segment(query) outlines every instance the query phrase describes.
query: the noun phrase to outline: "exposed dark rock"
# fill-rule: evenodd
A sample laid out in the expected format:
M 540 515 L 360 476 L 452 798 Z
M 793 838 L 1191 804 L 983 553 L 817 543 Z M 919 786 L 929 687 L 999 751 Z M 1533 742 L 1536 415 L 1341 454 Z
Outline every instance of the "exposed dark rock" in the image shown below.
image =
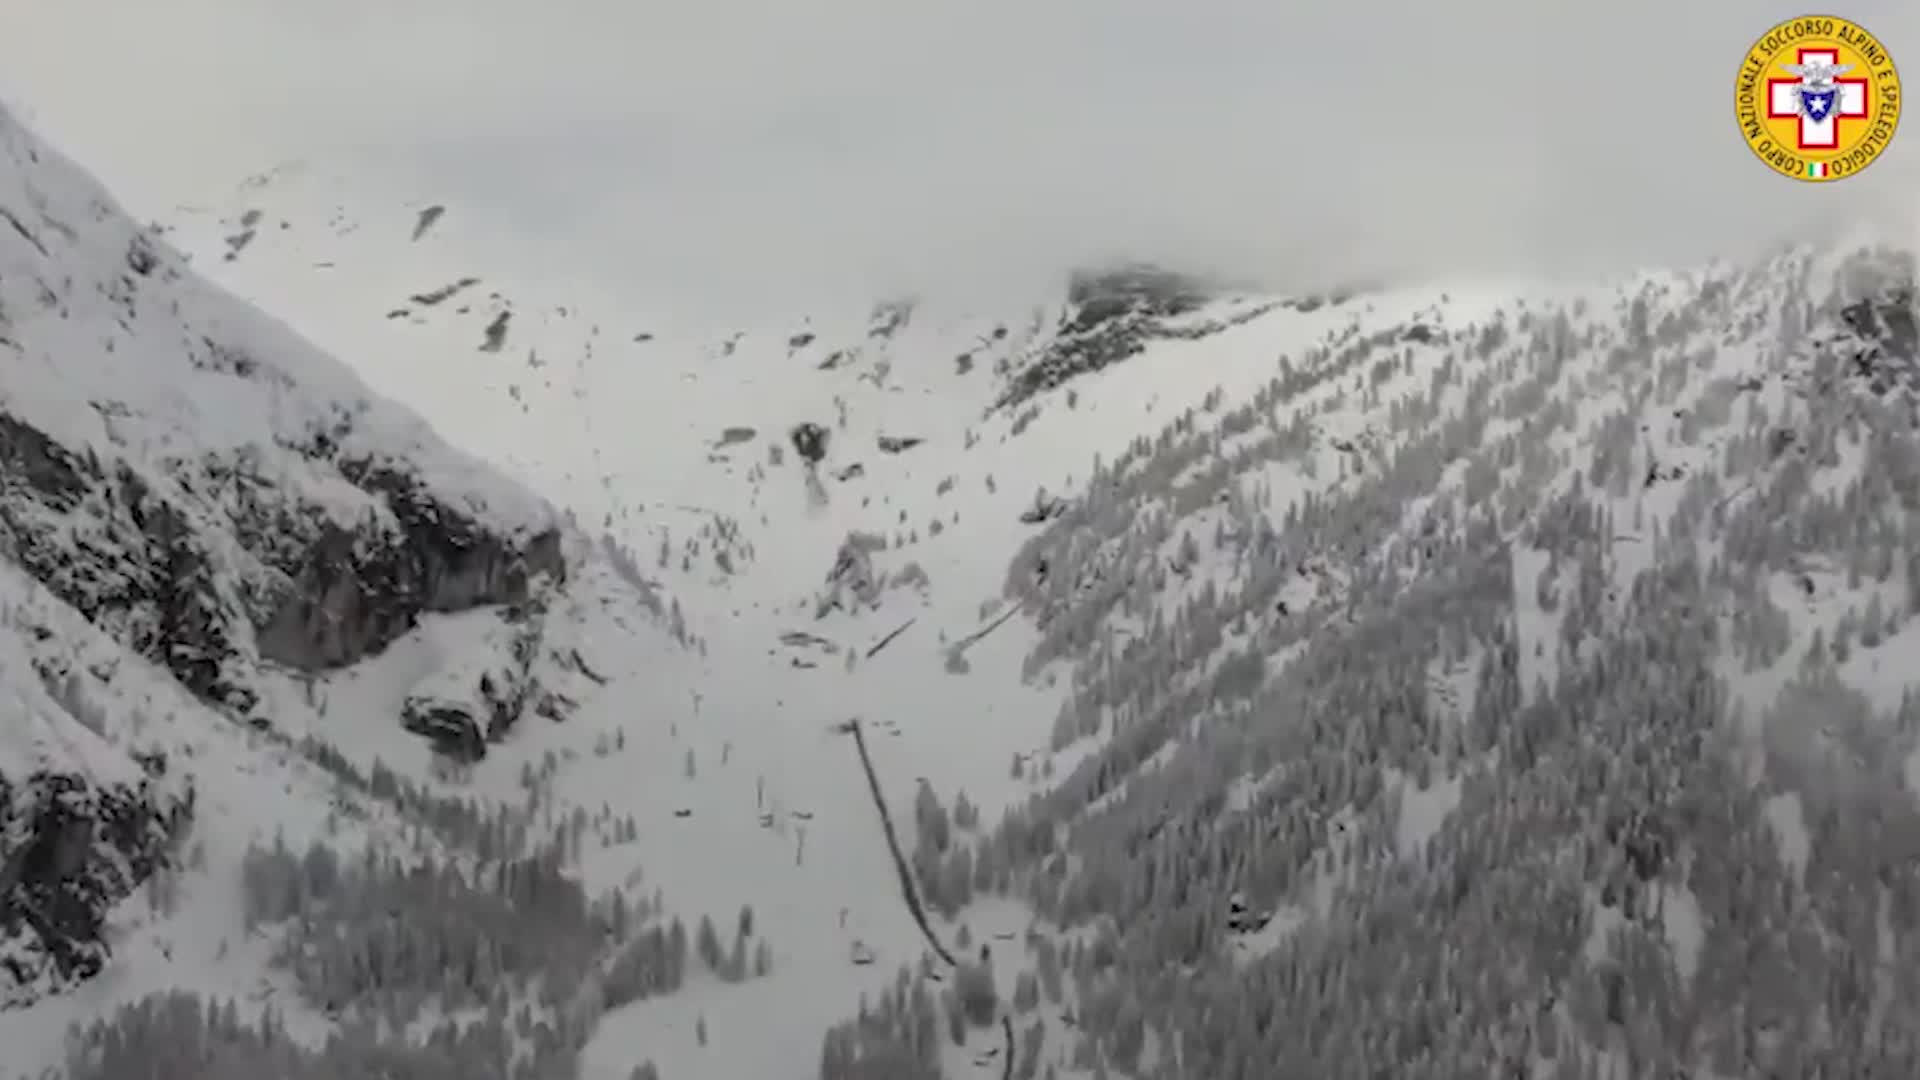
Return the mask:
M 925 440 L 919 437 L 894 436 L 880 435 L 877 439 L 878 449 L 885 453 L 892 454 L 898 454 L 921 444 Z
M 1021 514 L 1019 520 L 1025 524 L 1041 524 L 1061 515 L 1067 510 L 1067 503 L 1059 497 L 1042 494 L 1036 496 L 1035 503 Z
M 54 393 L 7 394 L 0 406 L 0 562 L 36 583 L 25 606 L 9 606 L 3 691 L 0 697 L 0 1008 L 31 1002 L 99 973 L 109 960 L 108 914 L 173 856 L 194 808 L 187 777 L 170 777 L 164 754 L 132 754 L 110 742 L 146 731 L 143 708 L 165 708 L 170 741 L 201 720 L 170 695 L 145 696 L 146 672 L 97 704 L 78 690 L 80 666 L 104 683 L 137 657 L 225 716 L 265 731 L 274 725 L 254 690 L 262 658 L 306 670 L 349 664 L 385 647 L 428 613 L 507 605 L 497 656 L 461 656 L 432 677 L 447 702 L 420 693 L 400 720 L 465 756 L 477 756 L 531 707 L 557 717 L 571 708 L 569 671 L 539 669 L 562 689 L 542 688 L 532 671 L 543 640 L 536 581 L 566 577 L 560 533 L 533 513 L 504 526 L 454 490 L 428 486 L 435 462 L 408 463 L 413 447 L 435 457 L 445 452 L 405 410 L 385 411 L 346 372 L 235 302 L 195 287 L 175 293 L 180 257 L 112 219 L 118 213 L 102 195 L 91 202 L 96 235 L 83 237 L 38 206 L 33 228 L 0 210 L 0 254 L 8 264 L 8 304 L 19 294 L 41 306 L 34 319 L 0 320 L 9 347 L 30 356 L 49 346 L 61 366 Z M 236 253 L 265 225 L 250 211 L 229 247 Z M 393 446 L 398 457 L 369 456 L 348 446 Z M 505 312 L 487 330 L 490 344 L 505 341 Z M 138 360 L 113 353 L 129 336 L 141 346 Z M 444 290 L 412 298 L 429 307 L 453 295 Z M 355 438 L 362 418 L 381 431 L 368 441 Z M 29 619 L 41 607 L 63 610 L 46 624 Z M 189 756 L 203 739 L 169 742 Z M 218 409 L 252 413 L 229 426 Z M 423 212 L 416 237 L 441 213 Z M 35 328 L 59 333 L 32 341 Z
M 418 214 L 411 238 L 415 242 L 419 241 L 444 214 L 446 209 L 444 205 L 435 204 L 422 209 Z
M 191 819 L 192 801 L 160 795 L 154 783 L 165 771 L 164 759 L 150 755 L 140 761 L 147 774 L 138 784 L 95 784 L 82 773 L 40 771 L 24 777 L 0 776 L 0 1008 L 29 1001 L 99 973 L 112 953 L 104 934 L 106 914 L 151 875 L 168 856 L 174 835 Z
M 542 574 L 564 581 L 565 565 L 558 529 L 545 530 L 521 544 L 483 529 L 471 519 L 439 501 L 413 478 L 383 464 L 341 461 L 341 471 L 360 488 L 384 495 L 401 528 L 397 536 L 371 525 L 350 531 L 329 523 L 307 553 L 290 590 L 258 630 L 261 656 L 305 671 L 337 667 L 374 654 L 411 629 L 422 612 L 456 612 L 483 605 L 525 603 L 533 579 Z
M 1104 271 L 1075 273 L 1069 282 L 1068 303 L 1053 341 L 1038 359 L 1015 373 L 997 405 L 1013 406 L 1078 376 L 1094 372 L 1138 354 L 1150 340 L 1161 335 L 1160 321 L 1199 310 L 1212 296 L 1210 290 L 1194 278 L 1149 266 L 1125 266 Z
M 143 277 L 149 276 L 158 265 L 159 261 L 149 240 L 143 235 L 136 235 L 129 245 L 126 261 L 129 269 L 136 274 Z
M 7 492 L 18 484 L 42 497 L 53 510 L 66 511 L 73 509 L 92 483 L 101 479 L 99 462 L 72 454 L 37 429 L 4 413 L 0 413 L 0 486 L 0 492 Z
M 430 307 L 438 305 L 458 294 L 480 283 L 480 278 L 467 276 L 435 289 L 411 295 L 408 300 L 415 305 Z
M 780 634 L 780 643 L 794 647 L 809 647 L 821 649 L 831 654 L 838 654 L 840 647 L 830 640 L 815 634 L 804 631 L 786 631 Z
M 1911 283 L 1893 283 L 1840 308 L 1839 321 L 1850 333 L 1850 339 L 1836 343 L 1850 377 L 1863 380 L 1872 392 L 1883 395 L 1897 385 L 1920 391 L 1920 326 L 1916 326 L 1916 293 Z
M 543 685 L 533 668 L 542 648 L 546 623 L 544 597 L 535 597 L 527 603 L 507 607 L 499 613 L 501 636 L 493 636 L 464 650 L 451 665 L 433 673 L 409 694 L 402 708 L 402 727 L 431 740 L 436 750 L 462 761 L 475 761 L 485 756 L 487 745 L 503 741 L 528 710 L 557 721 L 570 714 L 576 703 L 569 695 Z M 552 656 L 563 683 L 570 671 L 602 685 L 605 681 L 590 670 L 577 650 Z
M 462 761 L 476 761 L 484 757 L 486 740 L 474 711 L 467 704 L 434 699 L 410 698 L 403 708 L 401 722 L 406 730 L 429 739 L 436 751 Z
M 341 460 L 334 463 L 345 480 L 382 498 L 394 521 L 343 528 L 256 475 L 241 463 L 201 460 L 175 474 L 187 495 L 196 481 L 218 487 L 225 501 L 219 521 L 180 502 L 183 491 L 162 492 L 131 466 L 73 453 L 17 417 L 0 414 L 0 518 L 15 562 L 67 604 L 142 656 L 168 669 L 193 695 L 234 715 L 245 715 L 256 701 L 236 666 L 248 620 L 254 624 L 261 656 L 305 671 L 344 665 L 373 654 L 412 628 L 420 614 L 526 602 L 534 578 L 544 574 L 563 581 L 565 566 L 557 528 L 523 539 L 497 535 L 438 499 L 410 476 L 382 462 Z M 221 526 L 260 567 L 228 567 L 209 545 Z M 321 432 L 305 450 L 319 458 L 331 450 L 331 436 Z M 75 517 L 87 519 L 90 528 L 77 537 L 64 524 Z
M 14 232 L 36 250 L 42 258 L 50 258 L 47 248 L 34 231 L 27 226 L 13 211 L 5 207 L 0 207 L 0 220 L 11 226 Z
M 790 438 L 796 452 L 808 465 L 816 465 L 825 458 L 829 437 L 829 431 L 821 425 L 809 421 L 798 424 L 790 431 Z
M 1088 331 L 1129 314 L 1172 316 L 1198 310 L 1209 298 L 1209 292 L 1194 278 L 1155 267 L 1140 265 L 1100 271 L 1078 272 L 1070 279 L 1068 300 L 1072 308 L 1066 328 L 1078 332 Z
M 217 706 L 244 712 L 255 697 L 232 677 L 227 663 L 234 651 L 228 613 L 237 605 L 216 586 L 211 557 L 186 512 L 154 492 L 144 477 L 122 462 L 110 474 L 96 458 L 74 454 L 21 420 L 0 413 L 0 521 L 12 539 L 12 556 L 21 568 L 89 620 L 121 638 L 136 653 L 168 669 L 191 693 Z M 76 538 L 63 530 L 62 521 L 74 515 L 92 519 L 91 535 Z
M 511 311 L 500 311 L 489 323 L 483 332 L 484 339 L 479 351 L 486 352 L 499 352 L 505 344 L 512 315 Z
M 248 227 L 233 235 L 226 237 L 225 242 L 228 249 L 224 255 L 225 261 L 233 261 L 253 240 L 258 233 L 254 228 Z

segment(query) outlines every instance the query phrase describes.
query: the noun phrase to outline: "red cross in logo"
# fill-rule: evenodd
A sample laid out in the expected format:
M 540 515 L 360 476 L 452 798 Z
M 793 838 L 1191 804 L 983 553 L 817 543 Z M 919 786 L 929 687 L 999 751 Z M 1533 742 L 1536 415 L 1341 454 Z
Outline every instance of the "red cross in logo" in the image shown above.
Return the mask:
M 1826 118 L 1815 122 L 1801 113 L 1799 93 L 1802 81 L 1795 78 L 1769 78 L 1768 83 L 1768 118 L 1773 119 L 1798 119 L 1797 149 L 1804 151 L 1835 150 L 1839 148 L 1840 123 L 1844 120 L 1864 119 L 1869 115 L 1868 106 L 1869 79 L 1863 78 L 1835 78 L 1832 83 L 1837 91 L 1832 111 Z M 1799 65 L 1835 65 L 1840 61 L 1837 50 L 1800 48 L 1796 53 Z

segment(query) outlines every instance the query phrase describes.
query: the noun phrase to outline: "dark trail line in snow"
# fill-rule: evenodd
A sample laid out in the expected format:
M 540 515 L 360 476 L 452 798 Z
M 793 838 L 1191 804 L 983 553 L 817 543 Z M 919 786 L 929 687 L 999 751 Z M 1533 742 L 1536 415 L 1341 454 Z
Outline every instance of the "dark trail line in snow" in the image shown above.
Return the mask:
M 44 258 L 51 258 L 47 249 L 34 233 L 8 208 L 0 207 L 0 220 L 4 220 Z
M 865 654 L 865 659 L 871 659 L 901 635 L 915 623 L 917 619 L 910 619 L 884 636 L 867 650 Z
M 981 629 L 956 641 L 950 648 L 955 651 L 963 651 L 983 639 L 1012 618 L 1019 612 L 1020 608 L 1019 604 L 1012 604 L 1007 611 Z
M 1005 1048 L 1003 1058 L 1002 1080 L 1012 1080 L 1013 1066 L 1014 1040 L 1010 1014 L 1003 1012 L 1001 1019 L 1005 1042 Z
M 904 901 L 931 948 L 949 967 L 958 968 L 959 962 L 935 935 L 913 881 L 909 864 L 905 858 L 866 743 L 861 720 L 855 717 L 846 724 L 853 737 L 863 771 L 882 824 L 885 839 L 897 873 Z M 1002 1013 L 1001 1020 L 1004 1039 L 1002 1080 L 1012 1080 L 1015 1044 L 1010 1014 Z M 905 630 L 905 625 L 887 639 Z
M 879 774 L 874 767 L 874 756 L 866 748 L 866 735 L 857 716 L 846 724 L 852 735 L 852 746 L 860 752 L 860 771 L 866 774 L 866 787 L 874 796 L 874 809 L 879 812 L 879 826 L 887 838 L 887 853 L 893 856 L 893 871 L 900 877 L 900 895 L 935 953 L 954 970 L 961 965 L 933 933 L 933 922 L 927 918 L 927 911 L 920 901 L 920 890 L 914 887 L 914 873 L 906 863 L 906 855 L 900 851 L 900 834 L 893 827 L 893 813 L 887 809 L 887 797 L 879 788 Z M 1000 1080 L 1014 1080 L 1014 1017 L 1008 1013 L 1000 1013 L 1000 1034 L 1006 1038 L 1006 1044 L 1000 1056 Z M 983 636 L 1007 620 L 1003 617 L 978 635 Z M 896 638 L 907 626 L 901 626 L 880 644 Z
M 958 961 L 936 937 L 915 887 L 909 865 L 905 858 L 865 740 L 861 721 L 856 717 L 847 725 L 853 737 L 861 764 L 868 781 L 873 801 L 880 818 L 886 842 L 896 870 L 904 901 L 931 948 L 951 967 L 958 968 Z

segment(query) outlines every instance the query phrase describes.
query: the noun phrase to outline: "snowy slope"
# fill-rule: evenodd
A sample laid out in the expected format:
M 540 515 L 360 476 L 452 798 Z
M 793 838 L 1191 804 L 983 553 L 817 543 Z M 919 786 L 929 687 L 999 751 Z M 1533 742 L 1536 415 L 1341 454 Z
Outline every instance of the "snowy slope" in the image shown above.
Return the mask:
M 285 1031 L 313 1041 L 327 1029 L 241 917 L 262 895 L 240 883 L 249 848 L 277 838 L 298 852 L 322 838 L 344 850 L 452 854 L 461 818 L 390 777 L 354 778 L 324 742 L 295 736 L 293 699 L 377 665 L 411 667 L 409 679 L 362 703 L 386 733 L 431 701 L 439 724 L 460 728 L 474 757 L 528 716 L 563 717 L 598 689 L 578 672 L 571 644 L 593 620 L 625 619 L 635 635 L 661 639 L 647 595 L 605 575 L 604 558 L 542 499 L 439 440 L 418 416 L 372 395 L 350 370 L 184 268 L 181 257 L 131 222 L 94 181 L 0 111 L 0 598 L 0 1035 L 8 1075 L 59 1064 L 65 1026 L 167 988 L 272 1001 Z M 564 590 L 570 575 L 593 583 L 591 614 Z
M 915 777 L 982 809 L 987 835 L 962 844 L 986 894 L 935 931 L 993 937 L 1003 1000 L 1054 944 L 1075 941 L 1061 1004 L 1038 1010 L 1045 1062 L 1194 1075 L 1346 1074 L 1389 1059 L 1406 1075 L 1592 1067 L 1602 1076 L 1654 1061 L 1696 1076 L 1911 1067 L 1903 984 L 1885 965 L 1905 947 L 1906 871 L 1880 855 L 1914 816 L 1898 763 L 1913 753 L 1905 706 L 1912 444 L 1912 254 L 1836 249 L 1555 290 L 1497 282 L 1297 300 L 1228 297 L 1154 312 L 1141 350 L 1056 386 L 1021 374 L 1086 355 L 1073 296 L 980 317 L 921 303 L 757 327 L 691 327 L 461 261 L 458 206 L 414 240 L 408 208 L 353 208 L 345 187 L 296 170 L 176 229 L 196 251 L 251 209 L 285 221 L 212 271 L 270 305 L 305 306 L 356 355 L 406 356 L 368 375 L 619 536 L 676 595 L 710 668 L 687 679 L 705 745 L 803 800 L 815 815 L 806 860 L 831 858 L 856 913 L 886 898 L 885 870 L 824 820 L 860 809 L 821 729 L 863 715 L 896 817 L 913 833 Z M 799 1075 L 780 1061 L 787 1023 L 754 1011 L 755 1038 L 659 1058 L 669 1075 Z M 610 1065 L 707 1015 L 715 1031 L 744 1022 L 714 1003 L 668 1001 L 588 1051 Z M 717 832 L 701 831 L 701 858 L 673 867 L 668 892 L 708 881 L 790 896 L 773 869 L 723 868 Z M 943 1055 L 954 1076 L 998 1071 L 1002 1032 L 989 1024 Z M 807 420 L 830 435 L 814 486 L 781 441 Z M 925 1036 L 877 997 L 867 1045 Z M 835 565 L 870 581 L 822 613 L 820 577 Z M 915 942 L 899 925 L 865 934 L 890 964 Z M 774 981 L 754 1000 L 796 1011 L 815 996 Z M 1780 983 L 1763 965 L 1799 972 L 1818 954 L 1827 982 Z M 404 300 L 471 276 L 467 302 Z M 337 271 L 379 265 L 385 294 Z M 866 557 L 838 558 L 854 533 L 874 536 Z M 451 369 L 471 375 L 456 401 L 439 388 Z M 925 440 L 897 454 L 878 449 L 883 434 Z M 1741 898 L 1771 879 L 1778 909 Z M 913 619 L 882 653 L 845 661 Z M 996 829 L 999 813 L 1050 790 Z M 512 310 L 497 349 L 486 329 Z
M 564 723 L 526 719 L 476 760 L 459 762 L 401 731 L 397 719 L 511 665 L 517 624 L 500 613 L 421 618 L 394 646 L 348 669 L 262 679 L 278 732 L 344 777 L 390 770 L 419 792 L 505 814 L 536 840 L 556 827 L 586 895 L 625 894 L 653 925 L 715 919 L 720 948 L 767 949 L 748 976 L 696 958 L 673 984 L 541 1039 L 580 1051 L 538 1059 L 556 1075 L 618 1078 L 650 1059 L 664 1077 L 1108 1075 L 1204 1077 L 1912 1075 L 1920 1053 L 1905 957 L 1916 947 L 1914 631 L 1916 363 L 1912 248 L 1855 244 L 1575 287 L 1480 281 L 1312 297 L 1219 296 L 1183 280 L 1082 279 L 1020 311 L 946 310 L 936 297 L 718 327 L 648 310 L 643 302 L 472 262 L 462 206 L 368 204 L 346 181 L 297 165 L 248 182 L 164 223 L 197 267 L 358 365 L 363 378 L 570 512 L 596 540 L 570 534 L 568 587 L 545 602 L 542 674 Z M 934 941 L 916 923 L 871 798 L 879 790 Z M 974 963 L 984 945 L 996 995 L 982 995 Z M 253 979 L 290 978 L 255 954 Z

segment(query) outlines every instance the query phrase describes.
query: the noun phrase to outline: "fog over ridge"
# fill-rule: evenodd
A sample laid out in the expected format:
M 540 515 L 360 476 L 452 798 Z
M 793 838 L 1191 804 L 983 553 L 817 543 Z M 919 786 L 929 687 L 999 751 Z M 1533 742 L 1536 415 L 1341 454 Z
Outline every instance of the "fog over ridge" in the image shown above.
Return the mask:
M 23 28 L 0 43 L 0 89 L 129 197 L 161 202 L 223 168 L 228 182 L 281 158 L 308 158 L 408 200 L 429 193 L 487 221 L 488 242 L 553 271 L 662 295 L 767 297 L 912 288 L 1026 288 L 1070 266 L 1112 256 L 1143 257 L 1289 289 L 1373 276 L 1604 270 L 1738 254 L 1878 208 L 1901 212 L 1920 199 L 1920 132 L 1904 130 L 1871 171 L 1837 185 L 1795 185 L 1753 161 L 1733 122 L 1733 79 L 1745 50 L 1772 22 L 1805 12 L 1779 1 L 1536 5 L 1500 0 L 1422 6 L 1369 0 L 1307 6 L 1236 0 L 911 4 L 880 0 L 508 3 L 497 0 L 417 0 L 413 3 L 192 0 L 133 8 L 106 0 L 71 0 L 10 15 Z M 1910 71 L 1920 71 L 1920 7 L 1869 0 L 1840 13 L 1867 26 Z

